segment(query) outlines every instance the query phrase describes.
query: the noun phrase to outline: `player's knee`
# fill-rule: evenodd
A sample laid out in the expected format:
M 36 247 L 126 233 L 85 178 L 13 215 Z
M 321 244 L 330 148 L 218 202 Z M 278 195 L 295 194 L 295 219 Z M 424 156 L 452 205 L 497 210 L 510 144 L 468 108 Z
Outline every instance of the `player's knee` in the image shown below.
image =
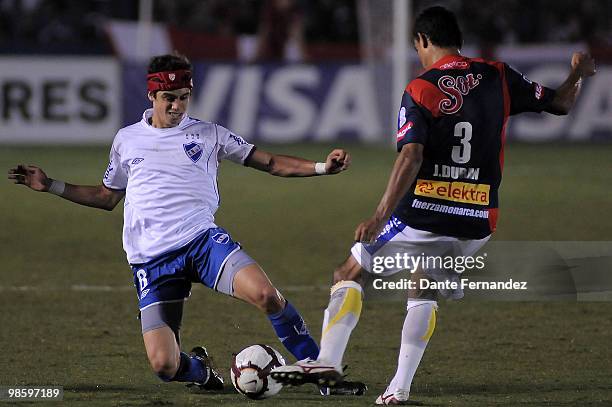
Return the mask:
M 154 351 L 149 356 L 149 361 L 152 369 L 158 377 L 159 376 L 162 380 L 168 380 L 175 376 L 178 369 L 178 362 L 175 356 L 165 351 Z
M 276 288 L 270 286 L 261 289 L 258 293 L 255 301 L 255 305 L 261 310 L 268 314 L 277 313 L 281 311 L 284 304 Z

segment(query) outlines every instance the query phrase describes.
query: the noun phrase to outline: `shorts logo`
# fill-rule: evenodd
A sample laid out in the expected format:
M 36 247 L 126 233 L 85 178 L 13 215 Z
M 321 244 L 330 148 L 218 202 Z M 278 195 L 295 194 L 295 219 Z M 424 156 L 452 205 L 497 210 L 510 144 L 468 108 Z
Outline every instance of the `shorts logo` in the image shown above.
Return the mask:
M 229 241 L 229 235 L 225 233 L 216 233 L 216 234 L 212 236 L 212 238 L 216 243 L 223 244 L 227 244 Z
M 428 180 L 418 179 L 414 192 L 415 195 L 457 202 L 480 205 L 488 205 L 489 201 L 490 185 L 484 184 L 477 184 L 458 182 L 432 181 Z
M 397 228 L 401 227 L 402 223 L 399 219 L 393 216 L 392 216 L 380 233 L 377 238 L 379 238 L 390 232 L 393 228 Z
M 143 160 L 144 162 L 144 158 L 136 158 L 134 159 L 133 159 L 131 163 L 132 165 L 136 165 L 142 162 Z
M 189 158 L 195 163 L 202 157 L 203 153 L 203 149 L 202 145 L 194 142 L 192 142 L 187 144 L 183 144 L 183 147 L 185 152 L 188 157 Z
M 151 289 L 145 289 L 145 290 L 141 292 L 141 298 L 140 296 L 141 301 L 145 296 L 146 298 L 146 296 L 150 290 Z

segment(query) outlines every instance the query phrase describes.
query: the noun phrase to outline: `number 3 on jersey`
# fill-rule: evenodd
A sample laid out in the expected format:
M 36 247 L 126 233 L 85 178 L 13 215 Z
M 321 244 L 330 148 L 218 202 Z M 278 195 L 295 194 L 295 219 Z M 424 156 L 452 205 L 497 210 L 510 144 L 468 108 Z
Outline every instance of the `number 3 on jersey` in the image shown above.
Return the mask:
M 455 125 L 454 132 L 454 136 L 460 138 L 461 145 L 453 147 L 451 157 L 454 162 L 461 164 L 465 164 L 470 160 L 471 156 L 471 146 L 470 141 L 472 137 L 472 125 L 468 122 L 460 122 Z

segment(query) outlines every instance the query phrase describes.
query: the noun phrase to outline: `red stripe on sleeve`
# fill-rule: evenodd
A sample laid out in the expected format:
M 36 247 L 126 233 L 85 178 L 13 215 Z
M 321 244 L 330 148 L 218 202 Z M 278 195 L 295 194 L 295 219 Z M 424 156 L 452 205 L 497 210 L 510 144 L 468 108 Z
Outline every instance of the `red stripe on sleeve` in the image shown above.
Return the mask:
M 426 109 L 435 117 L 440 117 L 440 102 L 446 97 L 437 86 L 423 79 L 417 78 L 410 82 L 410 83 L 406 88 L 406 92 L 412 97 L 415 102 Z

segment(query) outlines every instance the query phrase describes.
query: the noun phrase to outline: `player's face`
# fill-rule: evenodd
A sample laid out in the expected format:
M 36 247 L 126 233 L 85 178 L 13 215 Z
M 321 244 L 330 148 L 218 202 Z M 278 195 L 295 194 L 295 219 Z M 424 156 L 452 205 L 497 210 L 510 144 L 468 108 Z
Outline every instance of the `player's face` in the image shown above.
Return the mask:
M 179 124 L 187 110 L 191 93 L 190 89 L 186 88 L 170 91 L 158 91 L 155 95 L 155 97 L 149 96 L 151 101 L 153 102 L 153 127 L 164 128 L 174 127 Z

